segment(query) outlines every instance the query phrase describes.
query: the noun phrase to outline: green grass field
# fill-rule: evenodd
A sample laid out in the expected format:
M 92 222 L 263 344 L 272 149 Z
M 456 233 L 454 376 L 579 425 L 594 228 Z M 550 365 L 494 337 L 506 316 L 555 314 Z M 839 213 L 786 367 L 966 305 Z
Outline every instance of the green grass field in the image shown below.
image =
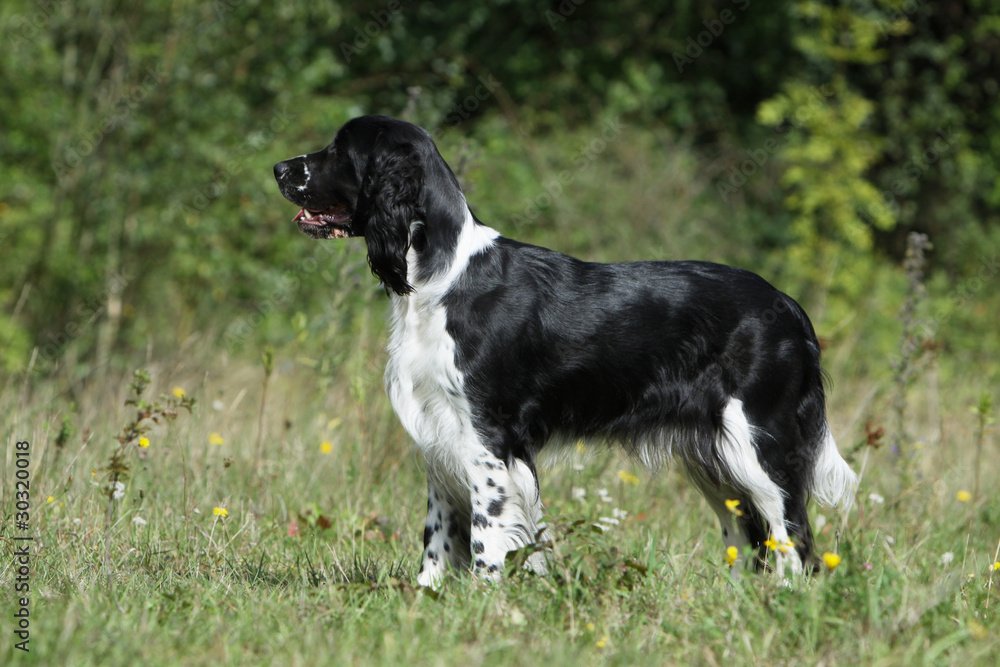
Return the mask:
M 437 595 L 414 588 L 426 498 L 422 468 L 381 389 L 384 302 L 376 300 L 359 330 L 353 361 L 324 376 L 303 356 L 277 354 L 262 410 L 263 367 L 223 356 L 198 339 L 164 360 L 151 359 L 148 401 L 181 387 L 197 406 L 147 432 L 148 447 L 126 446 L 125 461 L 131 469 L 120 499 L 108 500 L 106 467 L 136 409 L 125 406 L 131 378 L 97 372 L 78 383 L 7 384 L 2 396 L 3 474 L 3 664 L 82 665 L 404 664 L 408 665 L 749 664 L 997 664 L 1000 646 L 995 618 L 1000 602 L 1000 571 L 996 568 L 1000 506 L 994 487 L 999 453 L 989 427 L 981 454 L 971 392 L 937 390 L 935 369 L 925 370 L 910 393 L 903 466 L 887 447 L 867 447 L 865 418 L 888 414 L 891 377 L 879 382 L 846 378 L 848 350 L 828 350 L 828 367 L 836 382 L 831 397 L 831 422 L 862 481 L 855 507 L 845 518 L 813 507 L 818 548 L 843 557 L 837 569 L 786 585 L 775 576 L 747 576 L 731 585 L 716 521 L 696 491 L 673 469 L 652 477 L 631 462 L 605 454 L 557 465 L 542 474 L 542 490 L 555 541 L 552 573 L 541 578 L 516 569 L 497 587 L 455 577 Z M 30 653 L 16 650 L 17 602 L 13 536 L 30 536 Z M 24 532 L 14 524 L 17 441 L 30 442 L 30 525 Z M 62 417 L 72 414 L 73 428 L 61 436 Z

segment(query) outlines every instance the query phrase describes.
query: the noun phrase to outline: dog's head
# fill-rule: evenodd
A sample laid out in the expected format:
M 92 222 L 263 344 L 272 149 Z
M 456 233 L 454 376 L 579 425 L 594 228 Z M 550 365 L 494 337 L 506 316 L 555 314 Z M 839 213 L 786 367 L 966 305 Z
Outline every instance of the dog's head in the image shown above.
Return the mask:
M 416 125 L 383 116 L 364 116 L 350 121 L 339 130 L 333 142 L 320 151 L 286 160 L 275 165 L 274 174 L 283 197 L 302 208 L 293 219 L 301 231 L 316 239 L 337 239 L 357 236 L 366 239 L 370 268 L 387 288 L 400 295 L 413 291 L 407 276 L 407 252 L 412 248 L 419 253 L 428 251 L 428 238 L 443 235 L 460 223 L 465 205 L 457 180 L 438 152 L 429 134 Z

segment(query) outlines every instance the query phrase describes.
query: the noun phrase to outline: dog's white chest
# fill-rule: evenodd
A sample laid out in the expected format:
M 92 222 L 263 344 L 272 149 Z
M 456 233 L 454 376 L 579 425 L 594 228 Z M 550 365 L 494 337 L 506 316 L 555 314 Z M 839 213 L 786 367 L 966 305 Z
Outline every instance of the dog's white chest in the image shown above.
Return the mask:
M 437 300 L 423 299 L 417 294 L 405 297 L 393 297 L 392 328 L 389 345 L 389 356 L 385 376 L 385 388 L 398 417 L 419 448 L 425 451 L 442 447 L 453 447 L 472 436 L 469 404 L 465 394 L 463 377 L 456 364 L 454 339 L 447 333 L 445 308 Z

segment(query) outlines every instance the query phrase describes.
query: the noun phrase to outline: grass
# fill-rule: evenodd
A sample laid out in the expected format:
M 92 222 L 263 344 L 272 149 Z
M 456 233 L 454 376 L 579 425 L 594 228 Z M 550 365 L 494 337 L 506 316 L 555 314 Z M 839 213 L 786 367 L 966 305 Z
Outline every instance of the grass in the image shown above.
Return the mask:
M 813 509 L 820 550 L 838 551 L 844 560 L 835 570 L 786 586 L 773 576 L 747 576 L 732 586 L 715 520 L 693 488 L 671 470 L 650 478 L 633 464 L 608 455 L 543 473 L 543 493 L 556 538 L 553 573 L 543 579 L 514 569 L 507 582 L 497 588 L 455 577 L 436 595 L 415 588 L 425 495 L 422 469 L 380 390 L 381 353 L 374 351 L 327 392 L 317 392 L 315 372 L 277 354 L 263 420 L 264 446 L 259 461 L 255 449 L 264 372 L 259 366 L 220 362 L 209 350 L 189 350 L 182 359 L 148 365 L 154 382 L 147 397 L 181 387 L 198 402 L 194 411 L 148 431 L 149 447 L 131 449 L 124 498 L 109 502 L 104 468 L 117 446 L 116 436 L 133 417 L 126 376 L 79 384 L 68 393 L 55 381 L 28 391 L 12 385 L 4 395 L 2 429 L 9 445 L 3 471 L 4 544 L 11 545 L 15 440 L 31 441 L 31 531 L 36 540 L 31 573 L 31 653 L 12 648 L 13 562 L 5 557 L 0 573 L 5 593 L 3 664 L 77 665 L 158 664 L 413 664 L 537 665 L 702 663 L 707 664 L 993 664 L 1000 648 L 996 620 L 1000 572 L 993 573 L 1000 522 L 1000 500 L 988 492 L 977 502 L 960 502 L 955 493 L 971 486 L 973 465 L 995 470 L 1000 455 L 988 428 L 981 462 L 971 459 L 980 422 L 962 403 L 942 405 L 951 446 L 918 450 L 912 486 L 902 487 L 890 451 L 867 447 L 863 425 L 841 440 L 842 451 L 858 447 L 854 468 L 865 471 L 857 506 L 845 519 Z M 872 392 L 849 383 L 832 398 L 833 424 L 854 424 L 860 401 Z M 62 416 L 71 414 L 77 432 L 66 438 Z M 871 406 L 887 400 L 889 380 Z M 208 442 L 213 431 L 223 436 L 223 445 Z
M 652 477 L 631 462 L 605 454 L 542 471 L 542 493 L 555 540 L 552 573 L 540 578 L 512 566 L 506 583 L 490 587 L 456 576 L 437 594 L 415 588 L 426 495 L 422 466 L 382 392 L 385 302 L 373 289 L 334 292 L 327 312 L 294 318 L 295 339 L 252 362 L 261 352 L 220 350 L 223 333 L 194 336 L 174 352 L 140 360 L 153 381 L 142 398 L 170 410 L 177 386 L 197 405 L 172 419 L 138 420 L 130 399 L 131 372 L 61 370 L 48 379 L 0 382 L 0 427 L 6 446 L 0 465 L 2 632 L 0 663 L 50 665 L 404 664 L 408 665 L 753 664 L 995 664 L 1000 647 L 996 610 L 1000 604 L 1000 497 L 991 489 L 1000 461 L 988 384 L 991 374 L 946 349 L 916 358 L 905 389 L 905 434 L 895 424 L 892 364 L 871 351 L 873 337 L 886 340 L 885 313 L 899 309 L 877 301 L 884 288 L 848 314 L 816 315 L 829 339 L 824 363 L 834 380 L 829 412 L 835 435 L 863 478 L 855 507 L 846 517 L 812 507 L 818 549 L 841 555 L 839 567 L 787 586 L 774 576 L 748 576 L 732 585 L 716 520 L 694 488 L 671 469 Z M 30 654 L 15 649 L 14 536 L 32 534 Z M 14 524 L 16 441 L 30 441 L 30 530 L 19 532 Z M 109 470 L 122 433 L 133 439 L 141 431 L 149 447 L 126 446 L 113 471 L 127 465 L 122 498 L 108 498 Z M 364 257 L 344 249 L 335 265 L 354 272 Z M 878 447 L 898 434 L 904 447 Z

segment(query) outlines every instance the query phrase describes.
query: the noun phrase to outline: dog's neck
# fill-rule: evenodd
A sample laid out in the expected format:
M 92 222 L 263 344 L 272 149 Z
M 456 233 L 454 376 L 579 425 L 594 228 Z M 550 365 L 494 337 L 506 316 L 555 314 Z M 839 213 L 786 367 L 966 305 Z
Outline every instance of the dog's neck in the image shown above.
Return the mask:
M 499 235 L 497 231 L 477 221 L 462 198 L 464 216 L 460 221 L 435 219 L 429 222 L 415 221 L 410 225 L 411 245 L 406 255 L 407 275 L 414 289 L 412 294 L 403 296 L 393 295 L 394 305 L 401 302 L 408 302 L 410 308 L 438 303 L 464 271 L 472 257 L 484 251 L 491 246 Z M 412 241 L 415 235 L 424 235 L 424 248 L 417 248 Z

